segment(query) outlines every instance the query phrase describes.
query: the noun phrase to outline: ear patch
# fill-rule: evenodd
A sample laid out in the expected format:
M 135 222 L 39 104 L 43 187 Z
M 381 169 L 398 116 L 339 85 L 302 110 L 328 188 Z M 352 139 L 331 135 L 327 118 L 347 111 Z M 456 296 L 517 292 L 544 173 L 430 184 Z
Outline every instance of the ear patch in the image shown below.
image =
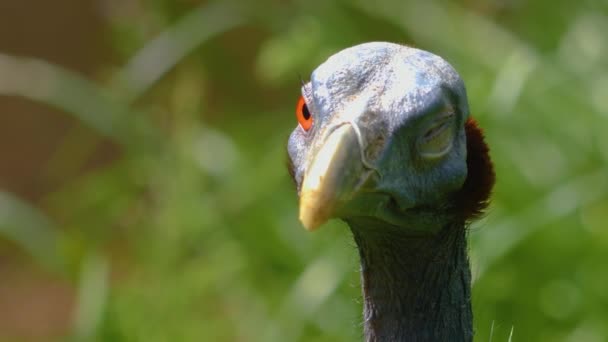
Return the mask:
M 492 162 L 489 153 L 489 148 L 484 139 L 483 131 L 474 119 L 469 117 L 465 124 L 465 128 L 467 143 L 467 166 L 468 170 L 467 177 L 462 187 L 456 194 L 455 199 L 457 211 L 467 221 L 473 220 L 481 216 L 489 204 L 489 200 L 495 181 L 495 174 Z

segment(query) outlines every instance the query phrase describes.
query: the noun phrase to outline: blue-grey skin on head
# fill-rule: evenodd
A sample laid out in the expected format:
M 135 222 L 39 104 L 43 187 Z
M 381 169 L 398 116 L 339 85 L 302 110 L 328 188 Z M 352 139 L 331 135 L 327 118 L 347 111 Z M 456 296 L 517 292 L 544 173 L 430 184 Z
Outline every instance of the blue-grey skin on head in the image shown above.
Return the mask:
M 428 52 L 392 43 L 375 42 L 358 45 L 339 52 L 331 57 L 313 72 L 309 83 L 303 86 L 302 92 L 313 120 L 312 128 L 306 131 L 298 125 L 289 138 L 288 150 L 300 199 L 300 219 L 306 228 L 313 229 L 334 216 L 348 220 L 367 219 L 378 220 L 392 225 L 413 228 L 412 220 L 421 220 L 420 216 L 411 214 L 418 208 L 443 207 L 451 194 L 462 187 L 467 175 L 465 124 L 468 114 L 468 106 L 464 84 L 456 71 L 442 58 Z M 438 229 L 440 224 L 431 211 L 422 226 L 426 229 Z

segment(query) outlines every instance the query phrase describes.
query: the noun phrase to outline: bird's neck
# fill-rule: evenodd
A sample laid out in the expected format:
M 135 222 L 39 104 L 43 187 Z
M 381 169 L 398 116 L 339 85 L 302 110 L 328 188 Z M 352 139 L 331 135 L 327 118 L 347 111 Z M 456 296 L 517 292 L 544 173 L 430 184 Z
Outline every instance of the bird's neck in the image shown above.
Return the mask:
M 470 281 L 471 277 L 466 250 L 466 231 L 463 223 L 455 224 L 447 224 L 436 233 L 415 236 L 405 233 L 401 228 L 377 226 L 362 223 L 349 222 L 352 231 L 360 253 L 362 286 L 364 301 L 364 321 L 366 341 L 473 341 Z

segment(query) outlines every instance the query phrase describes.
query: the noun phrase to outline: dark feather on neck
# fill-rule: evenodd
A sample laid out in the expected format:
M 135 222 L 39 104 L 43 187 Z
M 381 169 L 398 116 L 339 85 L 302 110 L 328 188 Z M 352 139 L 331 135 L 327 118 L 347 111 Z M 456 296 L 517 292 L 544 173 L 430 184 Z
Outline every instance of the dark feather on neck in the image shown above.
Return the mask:
M 495 182 L 495 174 L 489 153 L 489 148 L 485 141 L 482 129 L 481 129 L 473 118 L 469 117 L 465 125 L 465 129 L 467 140 L 467 177 L 461 189 L 456 193 L 452 202 L 456 207 L 456 213 L 466 221 L 471 221 L 481 216 L 488 205 L 492 189 Z
M 470 274 L 466 252 L 466 231 L 463 223 L 447 225 L 436 234 L 420 235 L 413 235 L 401 227 L 370 226 L 361 222 L 348 222 L 359 250 L 361 261 L 361 273 L 364 302 L 364 320 L 366 341 L 471 341 L 473 336 L 470 297 Z
M 372 221 L 348 220 L 361 257 L 361 273 L 364 301 L 365 341 L 473 341 L 473 320 L 471 306 L 470 271 L 467 253 L 467 222 L 479 217 L 487 206 L 495 178 L 493 167 L 489 155 L 489 150 L 482 133 L 475 120 L 469 118 L 465 125 L 467 140 L 467 177 L 461 189 L 450 198 L 447 204 L 438 204 L 435 209 L 445 222 L 437 233 L 416 234 L 406 227 L 395 227 Z M 445 216 L 445 212 L 439 211 L 446 206 L 453 209 L 452 214 Z M 430 207 L 421 211 L 427 216 Z

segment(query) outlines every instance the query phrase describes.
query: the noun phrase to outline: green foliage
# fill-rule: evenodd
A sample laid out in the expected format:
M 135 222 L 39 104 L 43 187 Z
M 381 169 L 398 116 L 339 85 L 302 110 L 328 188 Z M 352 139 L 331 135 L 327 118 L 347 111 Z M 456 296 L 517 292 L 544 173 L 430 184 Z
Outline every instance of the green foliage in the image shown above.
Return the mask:
M 334 222 L 317 234 L 306 233 L 297 222 L 296 197 L 284 166 L 286 137 L 295 124 L 292 112 L 299 89 L 298 74 L 305 76 L 330 54 L 350 45 L 369 40 L 387 40 L 405 43 L 435 52 L 450 61 L 466 80 L 472 112 L 485 130 L 499 178 L 489 215 L 471 228 L 476 338 L 480 341 L 602 341 L 608 337 L 608 275 L 605 268 L 608 246 L 608 169 L 608 101 L 608 39 L 608 5 L 600 1 L 483 2 L 399 1 L 263 1 L 240 5 L 221 2 L 195 7 L 187 1 L 174 2 L 158 0 L 145 2 L 133 18 L 111 17 L 115 50 L 125 56 L 124 64 L 105 82 L 91 81 L 46 62 L 0 55 L 0 81 L 0 94 L 19 96 L 53 106 L 81 120 L 103 138 L 111 140 L 122 153 L 109 165 L 77 178 L 45 199 L 48 217 L 9 194 L 0 192 L 0 234 L 20 245 L 39 262 L 73 280 L 79 294 L 73 336 L 74 340 L 137 341 L 349 341 L 361 339 L 361 324 L 356 251 L 343 224 Z M 69 154 L 47 172 L 61 172 L 64 163 L 74 163 Z

